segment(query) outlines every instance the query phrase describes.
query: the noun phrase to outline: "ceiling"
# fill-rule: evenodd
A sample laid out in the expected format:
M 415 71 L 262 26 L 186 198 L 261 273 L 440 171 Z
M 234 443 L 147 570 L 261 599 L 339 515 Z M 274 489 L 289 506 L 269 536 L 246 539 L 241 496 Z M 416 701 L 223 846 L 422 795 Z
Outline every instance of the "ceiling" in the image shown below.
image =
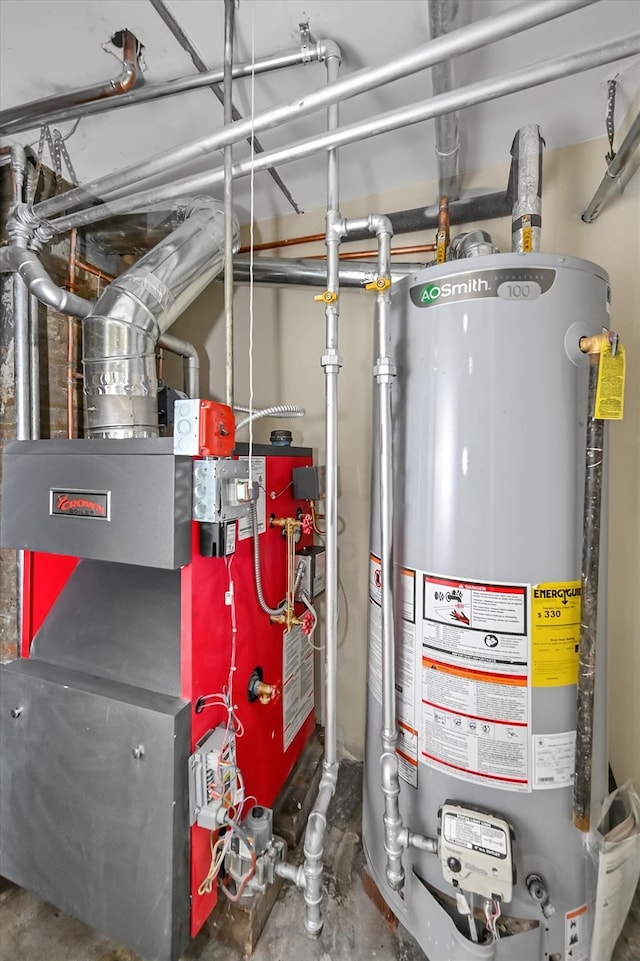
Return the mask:
M 120 55 L 108 42 L 113 32 L 128 27 L 144 45 L 145 82 L 152 83 L 195 72 L 192 62 L 148 0 L 0 0 L 1 43 L 0 106 L 4 109 L 55 93 L 74 89 L 118 75 Z M 236 61 L 250 61 L 253 41 L 256 57 L 299 48 L 299 22 L 308 21 L 314 38 L 333 38 L 343 50 L 342 74 L 397 57 L 430 39 L 425 0 L 258 0 L 239 0 L 236 12 Z M 619 74 L 617 121 L 624 115 L 640 84 L 640 58 L 606 66 L 461 112 L 462 170 L 482 169 L 507 160 L 515 128 L 525 123 L 539 123 L 549 149 L 603 135 L 608 79 Z M 208 88 L 83 119 L 66 144 L 80 182 L 132 163 L 139 163 L 158 152 L 214 131 L 222 125 L 222 107 Z M 591 6 L 460 58 L 456 63 L 456 81 L 459 85 L 510 72 L 532 62 L 574 52 L 640 29 L 640 4 L 634 0 L 602 0 Z M 432 121 L 342 149 L 341 153 L 341 195 L 345 200 L 436 179 Z M 222 66 L 224 0 L 167 0 L 167 5 L 203 59 L 211 68 Z M 339 111 L 342 125 L 430 97 L 431 83 L 428 71 L 345 102 Z M 324 84 L 325 72 L 322 64 L 307 64 L 255 78 L 255 111 L 259 112 Z M 321 155 L 281 167 L 279 172 L 302 211 L 325 204 L 324 159 Z M 259 135 L 266 150 L 321 132 L 326 121 L 323 111 Z M 259 220 L 291 212 L 290 205 L 266 172 L 255 178 L 255 217 Z M 513 6 L 512 0 L 465 0 L 464 16 L 477 20 Z M 233 103 L 245 117 L 251 113 L 250 82 L 234 82 Z M 249 184 L 243 180 L 234 187 L 236 209 L 243 223 L 248 221 Z M 24 143 L 38 143 L 37 129 L 9 138 Z M 248 157 L 247 143 L 234 147 L 234 158 Z M 205 162 L 213 169 L 223 164 L 219 152 Z M 65 135 L 73 123 L 60 126 Z

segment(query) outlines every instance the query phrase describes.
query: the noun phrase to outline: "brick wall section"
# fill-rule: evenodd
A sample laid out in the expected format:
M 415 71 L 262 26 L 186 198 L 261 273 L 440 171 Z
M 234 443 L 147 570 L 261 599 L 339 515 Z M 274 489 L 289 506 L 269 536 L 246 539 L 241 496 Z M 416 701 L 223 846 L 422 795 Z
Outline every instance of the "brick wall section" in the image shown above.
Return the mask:
M 67 317 L 41 306 L 39 313 L 41 432 L 42 438 L 67 438 Z M 0 275 L 0 446 L 15 436 L 14 355 L 13 281 L 11 275 Z M 17 652 L 16 551 L 3 549 L 0 553 L 0 661 L 12 660 Z M 61 287 L 68 284 L 68 236 L 59 244 L 52 246 L 42 258 L 48 272 Z M 2 243 L 6 243 L 6 216 L 11 197 L 9 168 L 0 168 L 0 211 L 2 215 Z M 82 436 L 83 420 L 82 397 L 82 382 L 76 378 L 74 385 L 74 408 L 75 436 Z M 78 294 L 93 299 L 97 294 L 97 280 L 78 275 Z M 81 348 L 80 323 L 73 320 L 76 329 L 74 359 L 75 370 L 80 371 Z M 44 184 L 45 189 L 52 193 L 51 175 L 47 172 Z M 61 182 L 60 190 L 67 189 L 67 185 Z

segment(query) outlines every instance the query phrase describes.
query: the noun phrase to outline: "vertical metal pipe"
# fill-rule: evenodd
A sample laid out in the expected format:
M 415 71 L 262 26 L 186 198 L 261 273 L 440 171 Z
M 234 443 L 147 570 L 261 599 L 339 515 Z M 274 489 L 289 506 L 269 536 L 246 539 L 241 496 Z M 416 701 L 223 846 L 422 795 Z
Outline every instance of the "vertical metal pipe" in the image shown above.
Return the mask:
M 600 537 L 600 528 L 604 451 L 604 421 L 595 418 L 595 405 L 600 359 L 600 347 L 589 353 L 589 378 L 585 473 L 581 583 L 581 617 L 579 647 L 579 671 L 577 693 L 577 719 L 575 769 L 573 797 L 573 823 L 582 832 L 589 831 L 590 815 L 596 659 Z
M 28 303 L 29 317 L 29 344 L 30 366 L 30 411 L 31 439 L 40 439 L 40 382 L 39 347 L 39 302 L 36 295 L 30 294 Z
M 224 278 L 225 348 L 225 399 L 228 406 L 233 407 L 234 397 L 234 340 L 233 317 L 233 196 L 232 185 L 233 147 L 229 143 L 224 149 L 224 202 L 225 224 Z M 225 0 L 224 7 L 225 14 L 224 31 L 224 84 L 223 91 L 224 125 L 229 125 L 233 119 L 232 84 L 235 0 Z
M 71 440 L 74 436 L 74 421 L 73 398 L 76 386 L 76 367 L 74 362 L 75 342 L 75 319 L 71 316 L 67 316 L 67 381 L 66 385 L 67 411 L 67 438 Z M 70 243 L 68 269 L 69 292 L 75 293 L 76 285 L 76 267 L 77 229 L 72 229 L 70 237 Z
M 29 401 L 30 397 L 28 297 L 27 287 L 21 276 L 16 272 L 13 276 L 14 338 L 14 369 L 16 424 L 15 432 L 17 440 L 28 440 L 30 435 Z M 24 619 L 25 552 L 19 549 L 16 553 L 16 636 L 18 651 L 21 647 Z M 13 182 L 13 201 L 17 204 L 22 203 L 26 160 L 24 148 L 17 143 L 11 146 L 11 166 Z M 27 248 L 27 237 L 17 230 L 11 238 L 17 248 Z
M 390 353 L 390 326 L 389 319 L 391 300 L 388 286 L 390 278 L 390 245 L 393 232 L 390 221 L 383 217 L 378 217 L 376 226 L 379 248 L 376 311 L 377 343 L 377 358 L 373 373 L 378 385 L 379 409 L 380 491 L 380 530 L 382 582 L 381 590 L 382 642 L 382 706 L 383 712 L 381 770 L 381 779 L 384 802 L 384 820 L 387 882 L 393 890 L 401 890 L 404 884 L 404 871 L 402 863 L 403 842 L 401 838 L 402 824 L 399 808 L 400 789 L 396 748 L 397 744 L 395 638 L 395 621 L 393 579 L 393 522 L 394 514 L 391 391 L 396 372 Z
M 15 385 L 16 439 L 21 440 L 30 439 L 30 409 L 29 405 L 30 391 L 29 360 L 28 292 L 23 280 L 15 273 L 13 281 L 14 323 L 14 365 Z M 15 204 L 21 204 L 23 197 L 23 190 L 26 165 L 26 155 L 23 147 L 17 143 L 11 146 L 11 166 L 13 182 L 13 199 Z M 27 248 L 27 236 L 21 231 L 17 231 L 12 238 L 16 247 Z
M 304 867 L 305 931 L 309 937 L 318 937 L 323 927 L 322 901 L 324 836 L 326 829 L 326 813 L 335 790 L 338 770 L 337 747 L 337 649 L 338 627 L 338 554 L 337 550 L 338 502 L 337 468 L 338 450 L 338 377 L 342 362 L 338 349 L 339 299 L 339 248 L 341 236 L 341 220 L 339 210 L 339 170 L 337 149 L 328 151 L 326 240 L 327 256 L 327 288 L 323 298 L 325 303 L 326 345 L 321 361 L 325 376 L 325 444 L 326 470 L 325 511 L 326 515 L 325 662 L 325 754 L 322 777 L 316 801 L 308 820 L 304 845 Z M 327 80 L 330 84 L 337 79 L 340 65 L 339 51 L 329 50 L 326 60 Z M 327 110 L 328 129 L 335 130 L 339 122 L 339 107 L 333 103 Z
M 340 238 L 338 230 L 339 212 L 339 163 L 337 150 L 329 150 L 328 155 L 327 182 L 327 290 L 337 298 L 325 306 L 326 342 L 323 364 L 325 373 L 326 405 L 325 439 L 327 488 L 326 495 L 327 532 L 326 541 L 327 563 L 326 604 L 326 663 L 327 677 L 326 681 L 325 762 L 331 764 L 337 760 L 337 709 L 336 698 L 338 611 L 337 531 L 338 521 L 337 461 L 338 457 L 338 377 L 342 362 L 339 353 L 338 333 L 339 319 L 339 254 Z M 333 103 L 328 109 L 328 130 L 337 129 L 339 122 L 339 106 Z M 330 83 L 338 77 L 339 60 L 330 57 L 327 61 L 327 78 Z
M 458 169 L 460 142 L 458 113 L 456 111 L 435 118 L 435 149 L 438 167 L 438 185 L 439 194 L 448 196 L 451 200 L 458 200 L 460 189 Z M 429 0 L 428 7 L 430 34 L 432 40 L 460 27 L 459 16 L 462 6 L 461 0 Z M 433 95 L 447 92 L 454 88 L 455 82 L 453 61 L 451 58 L 431 67 Z
M 40 383 L 39 328 L 39 302 L 36 296 L 30 292 L 28 304 L 29 340 L 29 377 L 30 391 L 29 395 L 30 411 L 30 421 L 31 439 L 40 439 Z M 25 183 L 26 197 L 27 201 L 35 194 L 37 187 L 35 180 L 35 168 L 29 164 L 26 174 Z

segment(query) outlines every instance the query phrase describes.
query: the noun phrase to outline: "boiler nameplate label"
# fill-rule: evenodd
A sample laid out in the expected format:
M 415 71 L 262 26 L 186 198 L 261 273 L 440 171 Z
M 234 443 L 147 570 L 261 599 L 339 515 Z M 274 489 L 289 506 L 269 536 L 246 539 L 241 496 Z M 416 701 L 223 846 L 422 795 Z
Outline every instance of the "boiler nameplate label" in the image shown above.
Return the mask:
M 50 489 L 49 494 L 50 501 L 49 506 L 50 515 L 66 517 L 82 517 L 110 521 L 110 511 L 111 491 L 60 489 Z

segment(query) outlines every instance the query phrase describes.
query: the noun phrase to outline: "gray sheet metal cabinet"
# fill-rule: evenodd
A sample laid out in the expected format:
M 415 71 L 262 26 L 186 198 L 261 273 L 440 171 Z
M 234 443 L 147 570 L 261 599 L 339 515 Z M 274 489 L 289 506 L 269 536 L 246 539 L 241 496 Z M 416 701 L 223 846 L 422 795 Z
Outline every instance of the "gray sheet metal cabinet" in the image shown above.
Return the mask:
M 0 667 L 0 820 L 0 873 L 122 943 L 127 944 L 150 961 L 176 961 L 189 941 L 188 802 L 184 773 L 188 761 L 190 724 L 188 705 L 180 699 L 35 660 L 19 660 Z

